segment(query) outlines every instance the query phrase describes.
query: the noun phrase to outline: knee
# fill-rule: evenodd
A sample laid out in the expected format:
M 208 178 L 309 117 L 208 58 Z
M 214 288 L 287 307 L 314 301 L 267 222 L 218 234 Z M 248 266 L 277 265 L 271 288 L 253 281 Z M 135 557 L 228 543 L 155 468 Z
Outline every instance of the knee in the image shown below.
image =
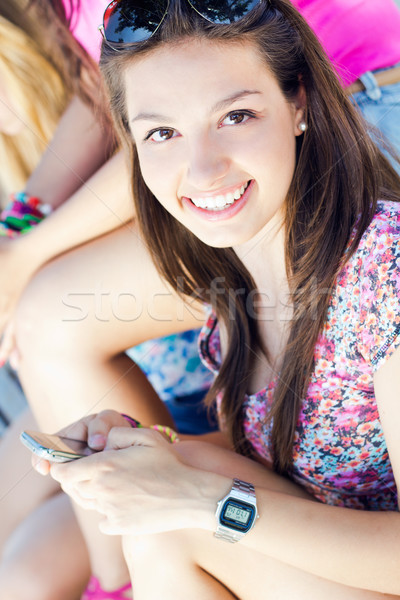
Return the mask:
M 15 329 L 16 345 L 22 361 L 28 355 L 30 361 L 36 357 L 42 357 L 45 353 L 49 358 L 68 357 L 79 349 L 80 330 L 76 325 L 82 312 L 78 310 L 74 311 L 68 307 L 69 298 L 72 298 L 71 279 L 63 276 L 63 271 L 57 267 L 58 260 L 44 267 L 32 280 L 22 294 L 15 315 Z
M 82 568 L 68 569 L 61 559 L 56 560 L 46 559 L 46 555 L 39 551 L 36 557 L 33 552 L 21 552 L 9 553 L 5 552 L 4 557 L 0 565 L 0 600 L 69 600 L 80 597 L 85 587 L 89 575 L 85 561 Z M 53 548 L 55 553 L 58 551 Z
M 0 566 L 0 600 L 24 600 L 28 598 L 31 600 L 54 600 L 54 598 L 64 598 L 64 596 L 58 594 L 59 590 L 49 576 L 49 573 L 37 569 L 22 561 L 4 561 Z
M 163 579 L 170 579 L 174 572 L 182 569 L 183 565 L 193 564 L 193 560 L 188 532 L 187 530 L 184 530 L 144 536 L 123 536 L 123 551 L 126 562 L 131 572 L 138 573 L 148 572 L 149 567 L 156 576 L 158 580 Z

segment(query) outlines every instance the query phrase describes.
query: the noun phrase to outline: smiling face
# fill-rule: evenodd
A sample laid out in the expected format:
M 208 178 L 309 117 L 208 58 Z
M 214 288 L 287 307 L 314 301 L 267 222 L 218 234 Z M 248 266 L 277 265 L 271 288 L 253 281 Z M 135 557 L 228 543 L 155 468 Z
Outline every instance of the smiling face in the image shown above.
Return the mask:
M 301 134 L 299 126 L 305 112 L 301 102 L 288 103 L 253 44 L 220 43 L 193 39 L 155 50 L 128 66 L 125 72 L 127 110 L 132 135 L 137 148 L 142 174 L 147 185 L 163 206 L 177 219 L 206 244 L 217 247 L 239 246 L 251 240 L 266 228 L 281 220 L 283 206 L 293 175 L 295 163 L 295 137 Z

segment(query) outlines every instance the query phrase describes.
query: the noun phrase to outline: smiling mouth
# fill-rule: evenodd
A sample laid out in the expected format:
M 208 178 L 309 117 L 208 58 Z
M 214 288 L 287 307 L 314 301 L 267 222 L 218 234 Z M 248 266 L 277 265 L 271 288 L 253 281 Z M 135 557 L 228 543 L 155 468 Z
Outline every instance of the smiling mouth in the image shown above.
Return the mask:
M 194 198 L 196 197 L 190 198 L 191 202 L 197 207 L 203 209 L 213 211 L 222 211 L 233 204 L 242 197 L 251 182 L 251 180 L 242 185 L 232 192 L 222 195 Z

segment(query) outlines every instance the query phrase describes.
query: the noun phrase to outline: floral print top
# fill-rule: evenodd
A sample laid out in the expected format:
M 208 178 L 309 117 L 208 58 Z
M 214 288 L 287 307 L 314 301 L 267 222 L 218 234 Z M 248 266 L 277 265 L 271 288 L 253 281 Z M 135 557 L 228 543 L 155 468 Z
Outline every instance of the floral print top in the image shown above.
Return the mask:
M 330 302 L 326 322 L 315 347 L 315 367 L 310 380 L 307 395 L 303 400 L 298 420 L 293 451 L 294 466 L 293 479 L 320 501 L 334 505 L 367 510 L 397 510 L 397 491 L 375 399 L 373 381 L 374 372 L 385 362 L 400 344 L 400 203 L 380 202 L 373 220 L 364 234 L 356 251 L 339 273 Z M 277 382 L 277 376 L 268 387 L 244 398 L 243 406 L 245 435 L 260 456 L 271 462 L 270 443 L 270 427 L 265 426 L 264 421 L 272 402 Z M 219 331 L 215 314 L 211 313 L 200 335 L 200 352 L 203 361 L 216 374 L 221 362 Z
M 164 401 L 187 396 L 202 391 L 206 392 L 210 386 L 214 377 L 201 361 L 198 352 L 198 344 L 199 330 L 191 330 L 181 333 L 147 341 L 128 350 L 127 354 L 141 367 L 160 397 Z

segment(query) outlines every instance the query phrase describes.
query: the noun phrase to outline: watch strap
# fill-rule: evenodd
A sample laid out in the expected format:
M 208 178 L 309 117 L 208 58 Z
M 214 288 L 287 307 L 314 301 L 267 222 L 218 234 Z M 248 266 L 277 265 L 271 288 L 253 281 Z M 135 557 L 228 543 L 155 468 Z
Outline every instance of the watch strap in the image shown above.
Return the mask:
M 254 486 L 251 484 L 235 478 L 231 490 L 227 496 L 220 501 L 221 505 L 226 499 L 230 498 L 244 501 L 245 502 L 251 504 L 256 507 L 256 495 Z M 247 532 L 240 532 L 223 525 L 219 521 L 214 535 L 217 539 L 222 539 L 228 542 L 233 543 L 240 541 L 245 536 Z

